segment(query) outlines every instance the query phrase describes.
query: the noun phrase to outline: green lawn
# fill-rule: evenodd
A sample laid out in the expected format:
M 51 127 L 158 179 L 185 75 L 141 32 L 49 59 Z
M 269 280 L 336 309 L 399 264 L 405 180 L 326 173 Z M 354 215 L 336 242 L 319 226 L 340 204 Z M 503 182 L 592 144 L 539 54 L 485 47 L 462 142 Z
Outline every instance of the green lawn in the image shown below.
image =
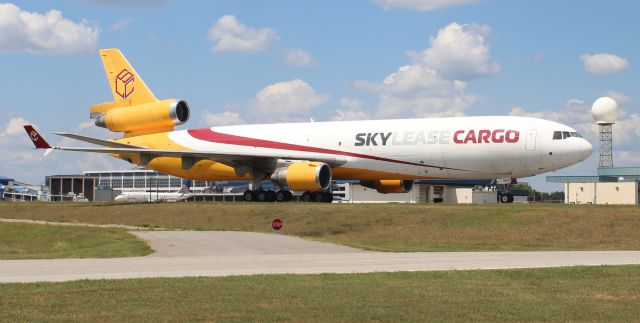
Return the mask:
M 179 229 L 208 230 L 230 230 L 270 232 L 272 219 L 279 216 L 283 221 L 285 234 L 338 243 L 366 249 L 386 251 L 468 251 L 491 250 L 640 250 L 640 208 L 635 206 L 553 205 L 548 204 L 508 205 L 360 204 L 328 204 L 286 203 L 281 204 L 235 203 L 103 204 L 41 203 L 0 203 L 0 217 L 100 224 L 121 224 Z
M 0 259 L 42 259 L 65 258 L 104 258 L 138 256 L 145 255 L 152 252 L 149 246 L 123 229 L 77 227 L 14 223 L 0 223 Z
M 64 283 L 0 284 L 0 321 L 234 321 L 238 322 L 257 321 L 479 321 L 576 321 L 631 322 L 640 320 L 640 266 L 617 266 L 613 267 L 574 267 L 570 268 L 480 271 L 461 271 L 400 273 L 248 276 L 213 278 L 191 278 L 79 281 Z

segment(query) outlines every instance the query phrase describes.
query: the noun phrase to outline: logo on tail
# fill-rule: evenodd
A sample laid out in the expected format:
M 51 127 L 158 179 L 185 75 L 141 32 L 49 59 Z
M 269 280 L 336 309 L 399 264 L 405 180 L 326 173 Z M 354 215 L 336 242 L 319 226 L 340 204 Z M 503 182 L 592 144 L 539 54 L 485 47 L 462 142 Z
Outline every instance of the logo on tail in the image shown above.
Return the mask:
M 37 132 L 34 130 L 32 131 L 31 131 L 29 135 L 30 135 L 31 139 L 33 142 L 37 142 L 39 140 L 39 136 Z
M 134 74 L 127 70 L 128 69 L 124 69 L 116 76 L 115 83 L 115 92 L 123 99 L 127 98 L 134 92 L 135 86 L 134 88 L 135 79 Z

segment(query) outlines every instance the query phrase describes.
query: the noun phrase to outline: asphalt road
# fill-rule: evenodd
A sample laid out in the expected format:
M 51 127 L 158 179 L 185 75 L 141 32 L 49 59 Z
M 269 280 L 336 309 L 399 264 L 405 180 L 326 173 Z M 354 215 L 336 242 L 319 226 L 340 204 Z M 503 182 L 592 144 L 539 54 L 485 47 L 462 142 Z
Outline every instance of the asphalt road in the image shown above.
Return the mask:
M 0 260 L 0 282 L 68 281 L 82 279 L 111 279 L 161 277 L 223 276 L 236 275 L 273 274 L 352 273 L 410 271 L 523 268 L 559 267 L 563 266 L 640 264 L 640 251 L 597 251 L 488 252 L 455 252 L 397 253 L 368 252 L 346 247 L 325 243 L 314 242 L 284 235 L 242 232 L 160 231 L 133 232 L 148 243 L 158 252 L 144 257 L 101 259 L 8 260 Z

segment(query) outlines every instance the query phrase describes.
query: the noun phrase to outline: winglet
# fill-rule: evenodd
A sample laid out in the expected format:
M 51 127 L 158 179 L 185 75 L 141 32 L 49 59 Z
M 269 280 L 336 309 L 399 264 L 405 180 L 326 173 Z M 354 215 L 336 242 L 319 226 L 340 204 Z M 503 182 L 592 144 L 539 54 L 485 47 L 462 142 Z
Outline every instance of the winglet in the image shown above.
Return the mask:
M 32 125 L 25 125 L 24 127 L 27 133 L 37 149 L 52 149 L 52 148 L 47 142 L 37 131 Z

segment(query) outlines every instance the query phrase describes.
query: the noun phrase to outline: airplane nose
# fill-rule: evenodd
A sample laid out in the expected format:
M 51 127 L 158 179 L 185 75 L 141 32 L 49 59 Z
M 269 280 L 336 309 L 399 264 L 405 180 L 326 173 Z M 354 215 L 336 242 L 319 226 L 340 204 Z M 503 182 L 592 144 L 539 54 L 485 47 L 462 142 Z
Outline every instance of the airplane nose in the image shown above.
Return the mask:
M 580 161 L 587 159 L 591 154 L 593 150 L 593 147 L 590 142 L 585 139 L 582 139 L 578 145 L 579 145 L 578 150 L 578 154 L 580 157 Z

